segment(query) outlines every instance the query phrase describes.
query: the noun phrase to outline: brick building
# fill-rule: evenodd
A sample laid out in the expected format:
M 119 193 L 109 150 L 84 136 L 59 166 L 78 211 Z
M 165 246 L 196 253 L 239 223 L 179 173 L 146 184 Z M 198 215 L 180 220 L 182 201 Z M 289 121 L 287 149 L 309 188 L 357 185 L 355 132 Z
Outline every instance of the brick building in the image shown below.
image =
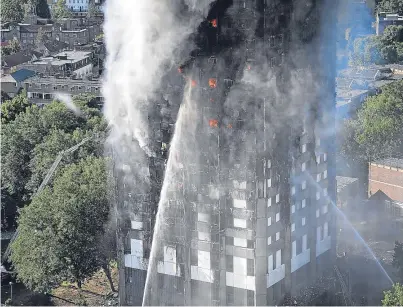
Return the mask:
M 370 163 L 369 168 L 369 185 L 368 190 L 370 196 L 374 194 L 380 190 L 392 200 L 396 201 L 403 202 L 403 159 L 393 158 L 389 158 Z

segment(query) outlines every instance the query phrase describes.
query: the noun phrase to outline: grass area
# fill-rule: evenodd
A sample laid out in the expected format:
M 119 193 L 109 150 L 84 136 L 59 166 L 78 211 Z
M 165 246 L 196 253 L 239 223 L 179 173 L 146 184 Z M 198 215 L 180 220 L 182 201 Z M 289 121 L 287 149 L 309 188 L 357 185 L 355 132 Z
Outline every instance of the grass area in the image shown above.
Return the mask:
M 52 291 L 52 305 L 59 306 L 87 305 L 94 306 L 106 305 L 105 301 L 109 298 L 113 298 L 113 295 L 117 296 L 117 293 L 113 294 L 106 276 L 102 270 L 100 270 L 89 279 L 88 279 L 83 283 L 81 292 L 74 284 L 65 283 Z M 115 288 L 118 289 L 118 270 L 114 266 L 111 270 L 112 278 Z

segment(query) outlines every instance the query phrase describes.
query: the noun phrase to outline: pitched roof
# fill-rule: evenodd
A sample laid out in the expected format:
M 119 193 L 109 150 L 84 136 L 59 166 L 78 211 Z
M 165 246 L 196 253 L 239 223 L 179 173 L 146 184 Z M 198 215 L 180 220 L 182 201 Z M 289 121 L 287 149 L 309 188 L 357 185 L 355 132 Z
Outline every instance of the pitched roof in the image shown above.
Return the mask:
M 13 73 L 11 73 L 11 75 L 17 82 L 21 82 L 30 77 L 35 75 L 35 72 L 31 70 L 25 69 L 21 69 Z
M 25 63 L 31 60 L 32 58 L 32 53 L 28 53 L 21 51 L 4 57 L 3 60 L 4 63 L 9 67 L 11 67 Z

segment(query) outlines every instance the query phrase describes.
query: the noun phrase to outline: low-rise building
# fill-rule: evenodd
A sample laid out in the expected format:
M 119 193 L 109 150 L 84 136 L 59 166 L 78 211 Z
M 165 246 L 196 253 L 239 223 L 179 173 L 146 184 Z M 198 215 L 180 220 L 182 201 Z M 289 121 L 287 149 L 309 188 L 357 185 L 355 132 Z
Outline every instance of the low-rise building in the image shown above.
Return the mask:
M 368 178 L 369 182 L 368 187 L 369 194 L 370 196 L 380 191 L 381 191 L 389 198 L 394 201 L 403 202 L 403 159 L 395 158 L 387 158 L 377 161 L 369 163 L 369 174 Z
M 79 79 L 55 77 L 45 77 L 35 76 L 24 80 L 23 85 L 24 89 L 26 90 L 29 101 L 40 106 L 44 105 L 53 101 L 57 93 L 65 93 L 71 95 L 88 94 L 93 95 L 101 104 L 103 101 L 101 90 L 102 85 L 100 79 Z
M 358 178 L 349 177 L 341 176 L 336 176 L 337 188 L 337 205 L 340 209 L 341 208 L 349 207 L 351 204 L 358 203 L 359 198 L 359 194 L 357 192 L 359 188 L 358 183 Z
M 59 75 L 66 77 L 73 75 L 80 78 L 93 74 L 93 52 L 87 51 L 65 51 L 60 53 L 59 53 L 52 57 L 43 57 L 35 61 L 31 61 L 30 63 L 25 65 L 24 67 L 40 73 L 52 76 Z
M 34 76 L 35 72 L 30 70 L 24 69 L 22 69 L 8 75 L 1 76 L 1 91 L 8 95 L 8 97 L 12 98 L 16 96 L 20 91 L 22 87 L 22 82 L 30 77 Z
M 376 34 L 378 35 L 382 35 L 386 27 L 387 27 L 391 25 L 403 25 L 403 17 L 398 14 L 393 13 L 379 12 L 377 15 L 375 26 L 376 28 Z

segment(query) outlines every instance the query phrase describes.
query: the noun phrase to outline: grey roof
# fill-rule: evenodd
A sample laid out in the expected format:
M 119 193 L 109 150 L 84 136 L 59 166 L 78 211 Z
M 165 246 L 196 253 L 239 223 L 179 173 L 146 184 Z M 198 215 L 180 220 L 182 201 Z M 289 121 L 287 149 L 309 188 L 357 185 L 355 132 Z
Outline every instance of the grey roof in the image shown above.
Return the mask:
M 31 60 L 32 59 L 32 55 L 30 52 L 28 53 L 21 51 L 19 52 L 18 52 L 8 56 L 6 56 L 3 58 L 3 62 L 9 67 L 11 67 L 25 63 Z
M 385 166 L 392 167 L 396 168 L 403 169 L 403 159 L 397 158 L 387 158 L 372 162 L 371 164 L 383 165 Z
M 101 81 L 102 80 L 93 78 L 92 80 L 84 79 L 61 78 L 51 77 L 41 77 L 36 75 L 25 80 L 24 83 L 33 83 L 44 84 L 65 85 L 90 86 L 101 87 L 102 85 Z
M 40 25 L 24 24 L 20 24 L 20 32 L 38 33 L 39 28 L 43 28 L 41 29 L 45 32 L 49 32 L 53 30 L 52 29 L 53 25 Z
M 50 52 L 53 53 L 59 52 L 66 48 L 67 48 L 70 46 L 66 43 L 61 41 L 53 40 L 49 40 L 44 43 L 45 48 Z
M 337 192 L 341 192 L 344 188 L 352 184 L 353 183 L 358 181 L 358 178 L 351 177 L 337 176 L 336 175 L 337 188 Z

